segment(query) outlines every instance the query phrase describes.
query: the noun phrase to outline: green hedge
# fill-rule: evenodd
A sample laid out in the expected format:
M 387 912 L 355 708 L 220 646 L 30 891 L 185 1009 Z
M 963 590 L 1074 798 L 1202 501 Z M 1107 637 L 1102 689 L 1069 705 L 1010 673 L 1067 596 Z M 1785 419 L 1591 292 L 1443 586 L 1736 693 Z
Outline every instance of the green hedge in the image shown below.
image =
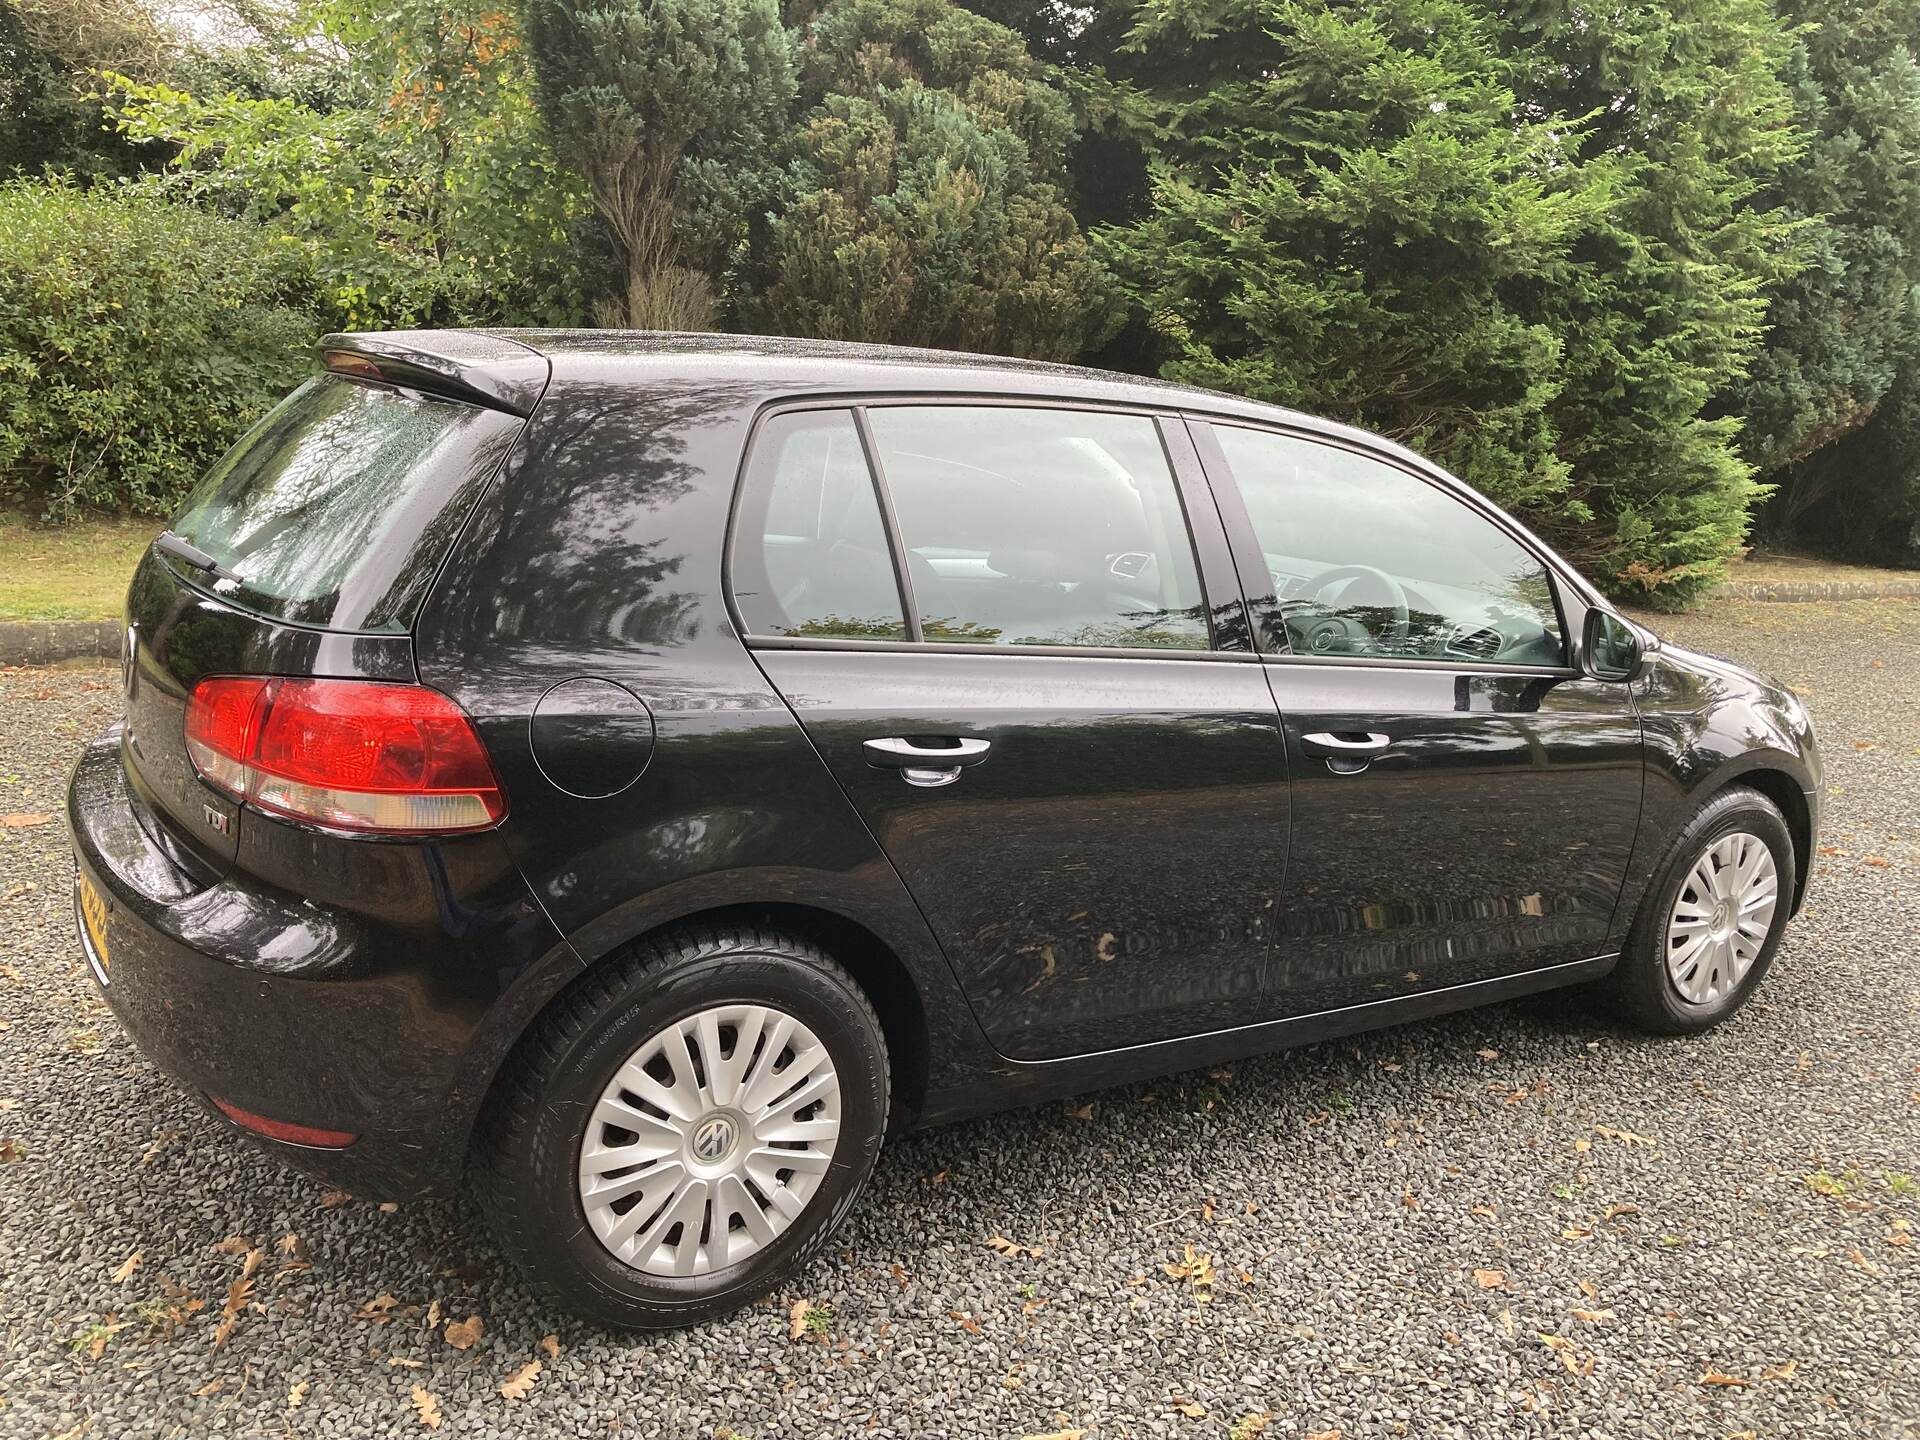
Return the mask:
M 165 513 L 232 441 L 308 371 L 317 322 L 303 304 L 303 262 L 297 248 L 255 224 L 167 202 L 151 184 L 128 183 L 82 190 L 69 184 L 19 181 L 0 185 L 0 487 L 51 517 L 87 508 Z

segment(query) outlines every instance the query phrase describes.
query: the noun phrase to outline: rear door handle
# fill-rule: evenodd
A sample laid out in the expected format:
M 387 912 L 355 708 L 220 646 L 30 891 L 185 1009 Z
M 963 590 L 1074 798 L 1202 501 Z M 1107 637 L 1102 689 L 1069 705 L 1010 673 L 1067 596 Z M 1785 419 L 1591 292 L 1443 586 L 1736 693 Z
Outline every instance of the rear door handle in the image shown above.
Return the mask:
M 991 749 L 991 741 L 968 737 L 943 737 L 941 744 L 924 744 L 903 737 L 869 738 L 862 743 L 867 764 L 876 768 L 898 769 L 908 784 L 925 788 L 947 785 L 960 778 L 961 767 L 980 763 L 987 758 Z
M 1319 732 L 1301 736 L 1302 749 L 1308 754 L 1322 757 L 1344 759 L 1371 758 L 1386 750 L 1393 743 L 1389 735 L 1376 732 Z
M 954 737 L 937 744 L 924 744 L 906 738 L 891 737 L 868 739 L 862 743 L 867 764 L 879 768 L 897 768 L 928 767 L 949 768 L 979 763 L 987 758 L 991 748 L 991 741 L 976 738 Z

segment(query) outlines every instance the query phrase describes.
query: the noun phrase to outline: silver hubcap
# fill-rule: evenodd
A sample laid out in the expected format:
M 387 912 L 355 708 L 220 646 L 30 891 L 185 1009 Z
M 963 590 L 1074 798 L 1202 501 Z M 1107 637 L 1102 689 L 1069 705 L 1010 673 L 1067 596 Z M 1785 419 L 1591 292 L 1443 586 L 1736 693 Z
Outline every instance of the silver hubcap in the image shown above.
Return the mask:
M 1703 852 L 1685 879 L 1667 926 L 1667 971 L 1678 994 L 1692 1004 L 1707 1004 L 1730 994 L 1744 979 L 1766 942 L 1779 899 L 1778 870 L 1769 847 L 1757 836 L 1738 831 L 1716 841 Z
M 768 1007 L 739 1004 L 712 1007 L 662 1030 L 636 1049 L 607 1085 L 591 1114 L 579 1155 L 578 1184 L 584 1215 L 603 1246 L 624 1263 L 649 1275 L 693 1277 L 744 1261 L 775 1240 L 802 1213 L 828 1172 L 840 1130 L 840 1086 L 831 1058 L 815 1034 L 793 1017 Z

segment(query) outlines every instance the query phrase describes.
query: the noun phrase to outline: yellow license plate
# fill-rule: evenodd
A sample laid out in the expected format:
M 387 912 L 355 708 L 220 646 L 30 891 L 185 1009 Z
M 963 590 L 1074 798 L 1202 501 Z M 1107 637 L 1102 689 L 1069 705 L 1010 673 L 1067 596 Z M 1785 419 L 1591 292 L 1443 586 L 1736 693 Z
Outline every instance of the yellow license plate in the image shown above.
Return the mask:
M 86 934 L 104 981 L 111 962 L 108 938 L 108 908 L 106 900 L 90 880 L 82 876 L 78 882 L 80 912 Z

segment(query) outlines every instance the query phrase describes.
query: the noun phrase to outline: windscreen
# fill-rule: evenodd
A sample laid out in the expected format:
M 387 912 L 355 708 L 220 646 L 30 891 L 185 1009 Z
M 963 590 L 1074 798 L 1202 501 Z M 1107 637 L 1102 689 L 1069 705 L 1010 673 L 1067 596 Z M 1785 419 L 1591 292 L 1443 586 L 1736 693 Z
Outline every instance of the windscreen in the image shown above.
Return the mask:
M 234 605 L 283 621 L 348 632 L 405 632 L 468 510 L 523 428 L 520 419 L 481 406 L 332 374 L 309 381 L 274 409 L 216 464 L 193 493 L 172 529 L 238 579 L 218 580 L 176 566 L 184 579 L 207 586 Z

